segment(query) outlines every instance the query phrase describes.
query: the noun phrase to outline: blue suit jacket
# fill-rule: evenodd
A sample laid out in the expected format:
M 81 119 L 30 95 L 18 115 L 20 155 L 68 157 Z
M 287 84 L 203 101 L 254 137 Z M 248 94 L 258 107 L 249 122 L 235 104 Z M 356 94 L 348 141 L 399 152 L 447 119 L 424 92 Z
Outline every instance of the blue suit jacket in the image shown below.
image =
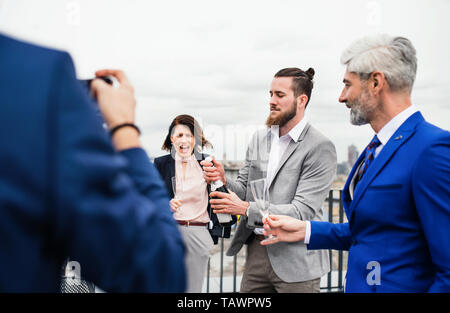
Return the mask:
M 325 222 L 311 222 L 311 236 L 308 249 L 328 249 L 349 250 L 346 284 L 346 292 L 450 292 L 450 200 L 449 196 L 450 178 L 450 133 L 427 123 L 418 111 L 405 121 L 388 141 L 358 184 L 352 201 L 349 192 L 349 184 L 359 164 L 364 160 L 364 150 L 352 170 L 343 191 L 343 203 L 349 223 L 335 224 Z M 374 276 L 378 275 L 378 282 Z
M 142 149 L 130 149 L 117 154 L 95 111 L 95 105 L 76 79 L 72 60 L 67 53 L 31 45 L 0 35 L 0 233 L 0 292 L 55 292 L 59 290 L 62 264 L 66 257 L 79 262 L 82 276 L 107 291 L 126 292 L 180 292 L 185 291 L 184 246 L 169 209 L 167 192 L 156 170 Z

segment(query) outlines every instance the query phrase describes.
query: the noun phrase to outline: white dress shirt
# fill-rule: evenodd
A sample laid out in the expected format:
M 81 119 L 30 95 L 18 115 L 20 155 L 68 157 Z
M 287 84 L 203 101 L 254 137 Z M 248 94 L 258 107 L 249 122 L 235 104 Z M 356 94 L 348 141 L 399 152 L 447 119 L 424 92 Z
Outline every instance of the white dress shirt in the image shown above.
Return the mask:
M 270 151 L 267 170 L 267 183 L 269 187 L 273 179 L 276 171 L 279 165 L 281 159 L 288 146 L 291 141 L 297 142 L 306 125 L 307 121 L 306 116 L 304 116 L 301 121 L 296 124 L 288 133 L 281 137 L 279 137 L 279 126 L 277 125 L 271 127 L 271 136 L 272 138 Z M 259 235 L 263 234 L 263 228 L 255 228 L 254 232 Z
M 398 114 L 392 119 L 376 134 L 381 143 L 376 149 L 375 152 L 374 158 L 376 158 L 392 136 L 405 121 L 419 109 L 412 105 L 407 108 Z M 311 233 L 311 229 L 310 222 L 307 220 L 306 227 L 304 243 L 309 244 Z
M 267 175 L 267 182 L 269 186 L 272 181 L 275 172 L 279 165 L 282 156 L 286 150 L 291 140 L 296 142 L 299 138 L 305 127 L 307 122 L 306 117 L 302 117 L 304 118 L 292 128 L 288 133 L 281 137 L 279 137 L 279 126 L 271 126 L 271 133 L 272 137 L 270 153 L 268 162 Z

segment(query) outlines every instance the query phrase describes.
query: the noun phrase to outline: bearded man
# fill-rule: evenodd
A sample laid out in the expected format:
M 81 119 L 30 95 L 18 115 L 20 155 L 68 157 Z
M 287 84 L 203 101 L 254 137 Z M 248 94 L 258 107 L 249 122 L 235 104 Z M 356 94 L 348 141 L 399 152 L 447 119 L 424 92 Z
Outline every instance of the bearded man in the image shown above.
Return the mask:
M 213 163 L 202 161 L 205 180 L 209 183 L 220 179 L 230 189 L 231 193 L 212 192 L 210 201 L 215 213 L 242 215 L 228 252 L 228 256 L 236 255 L 245 243 L 247 245 L 246 264 L 241 283 L 240 292 L 320 292 L 320 278 L 330 270 L 328 254 L 326 250 L 308 251 L 304 243 L 282 243 L 271 246 L 263 246 L 259 243 L 264 239 L 262 225 L 262 215 L 255 203 L 250 189 L 250 182 L 266 177 L 269 200 L 269 211 L 274 214 L 284 214 L 300 220 L 321 221 L 323 215 L 322 206 L 333 180 L 336 169 L 336 153 L 334 144 L 306 121 L 305 110 L 309 102 L 313 85 L 314 70 L 311 68 L 306 71 L 296 68 L 285 68 L 275 74 L 270 89 L 270 113 L 266 122 L 268 128 L 255 133 L 248 148 L 244 167 L 239 172 L 238 178 L 234 181 L 226 179 L 223 165 L 214 159 Z

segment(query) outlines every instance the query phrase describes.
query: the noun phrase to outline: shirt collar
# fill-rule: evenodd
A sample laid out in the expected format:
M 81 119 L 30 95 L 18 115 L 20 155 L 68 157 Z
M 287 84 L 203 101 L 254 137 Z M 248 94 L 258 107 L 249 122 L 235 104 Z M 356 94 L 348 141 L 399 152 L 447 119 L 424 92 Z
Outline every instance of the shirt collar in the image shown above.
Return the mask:
M 392 119 L 378 132 L 377 136 L 380 141 L 382 145 L 385 145 L 391 137 L 404 122 L 413 114 L 419 110 L 414 106 L 412 105 L 407 108 L 398 114 Z
M 278 139 L 285 138 L 288 136 L 293 140 L 297 142 L 307 123 L 307 119 L 305 115 L 301 121 L 296 124 L 289 132 L 289 133 L 279 138 L 279 127 L 271 127 L 271 131 L 274 136 Z
M 175 160 L 177 161 L 186 163 L 191 162 L 194 160 L 196 160 L 194 153 L 190 154 L 192 155 L 188 157 L 182 157 L 177 153 L 175 153 Z

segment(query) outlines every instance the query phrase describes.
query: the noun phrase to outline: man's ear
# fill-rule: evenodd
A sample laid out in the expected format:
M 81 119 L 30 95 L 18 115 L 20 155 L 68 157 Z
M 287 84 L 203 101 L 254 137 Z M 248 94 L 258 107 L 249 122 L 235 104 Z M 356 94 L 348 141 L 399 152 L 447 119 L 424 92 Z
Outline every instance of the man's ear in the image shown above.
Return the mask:
M 381 72 L 379 71 L 375 71 L 371 73 L 370 80 L 370 84 L 372 88 L 375 95 L 380 93 L 381 91 L 387 83 L 385 75 Z
M 307 107 L 306 106 L 307 101 L 308 103 L 308 96 L 304 95 L 306 94 L 302 94 L 297 97 L 297 106 L 301 105 L 299 106 L 303 108 Z

